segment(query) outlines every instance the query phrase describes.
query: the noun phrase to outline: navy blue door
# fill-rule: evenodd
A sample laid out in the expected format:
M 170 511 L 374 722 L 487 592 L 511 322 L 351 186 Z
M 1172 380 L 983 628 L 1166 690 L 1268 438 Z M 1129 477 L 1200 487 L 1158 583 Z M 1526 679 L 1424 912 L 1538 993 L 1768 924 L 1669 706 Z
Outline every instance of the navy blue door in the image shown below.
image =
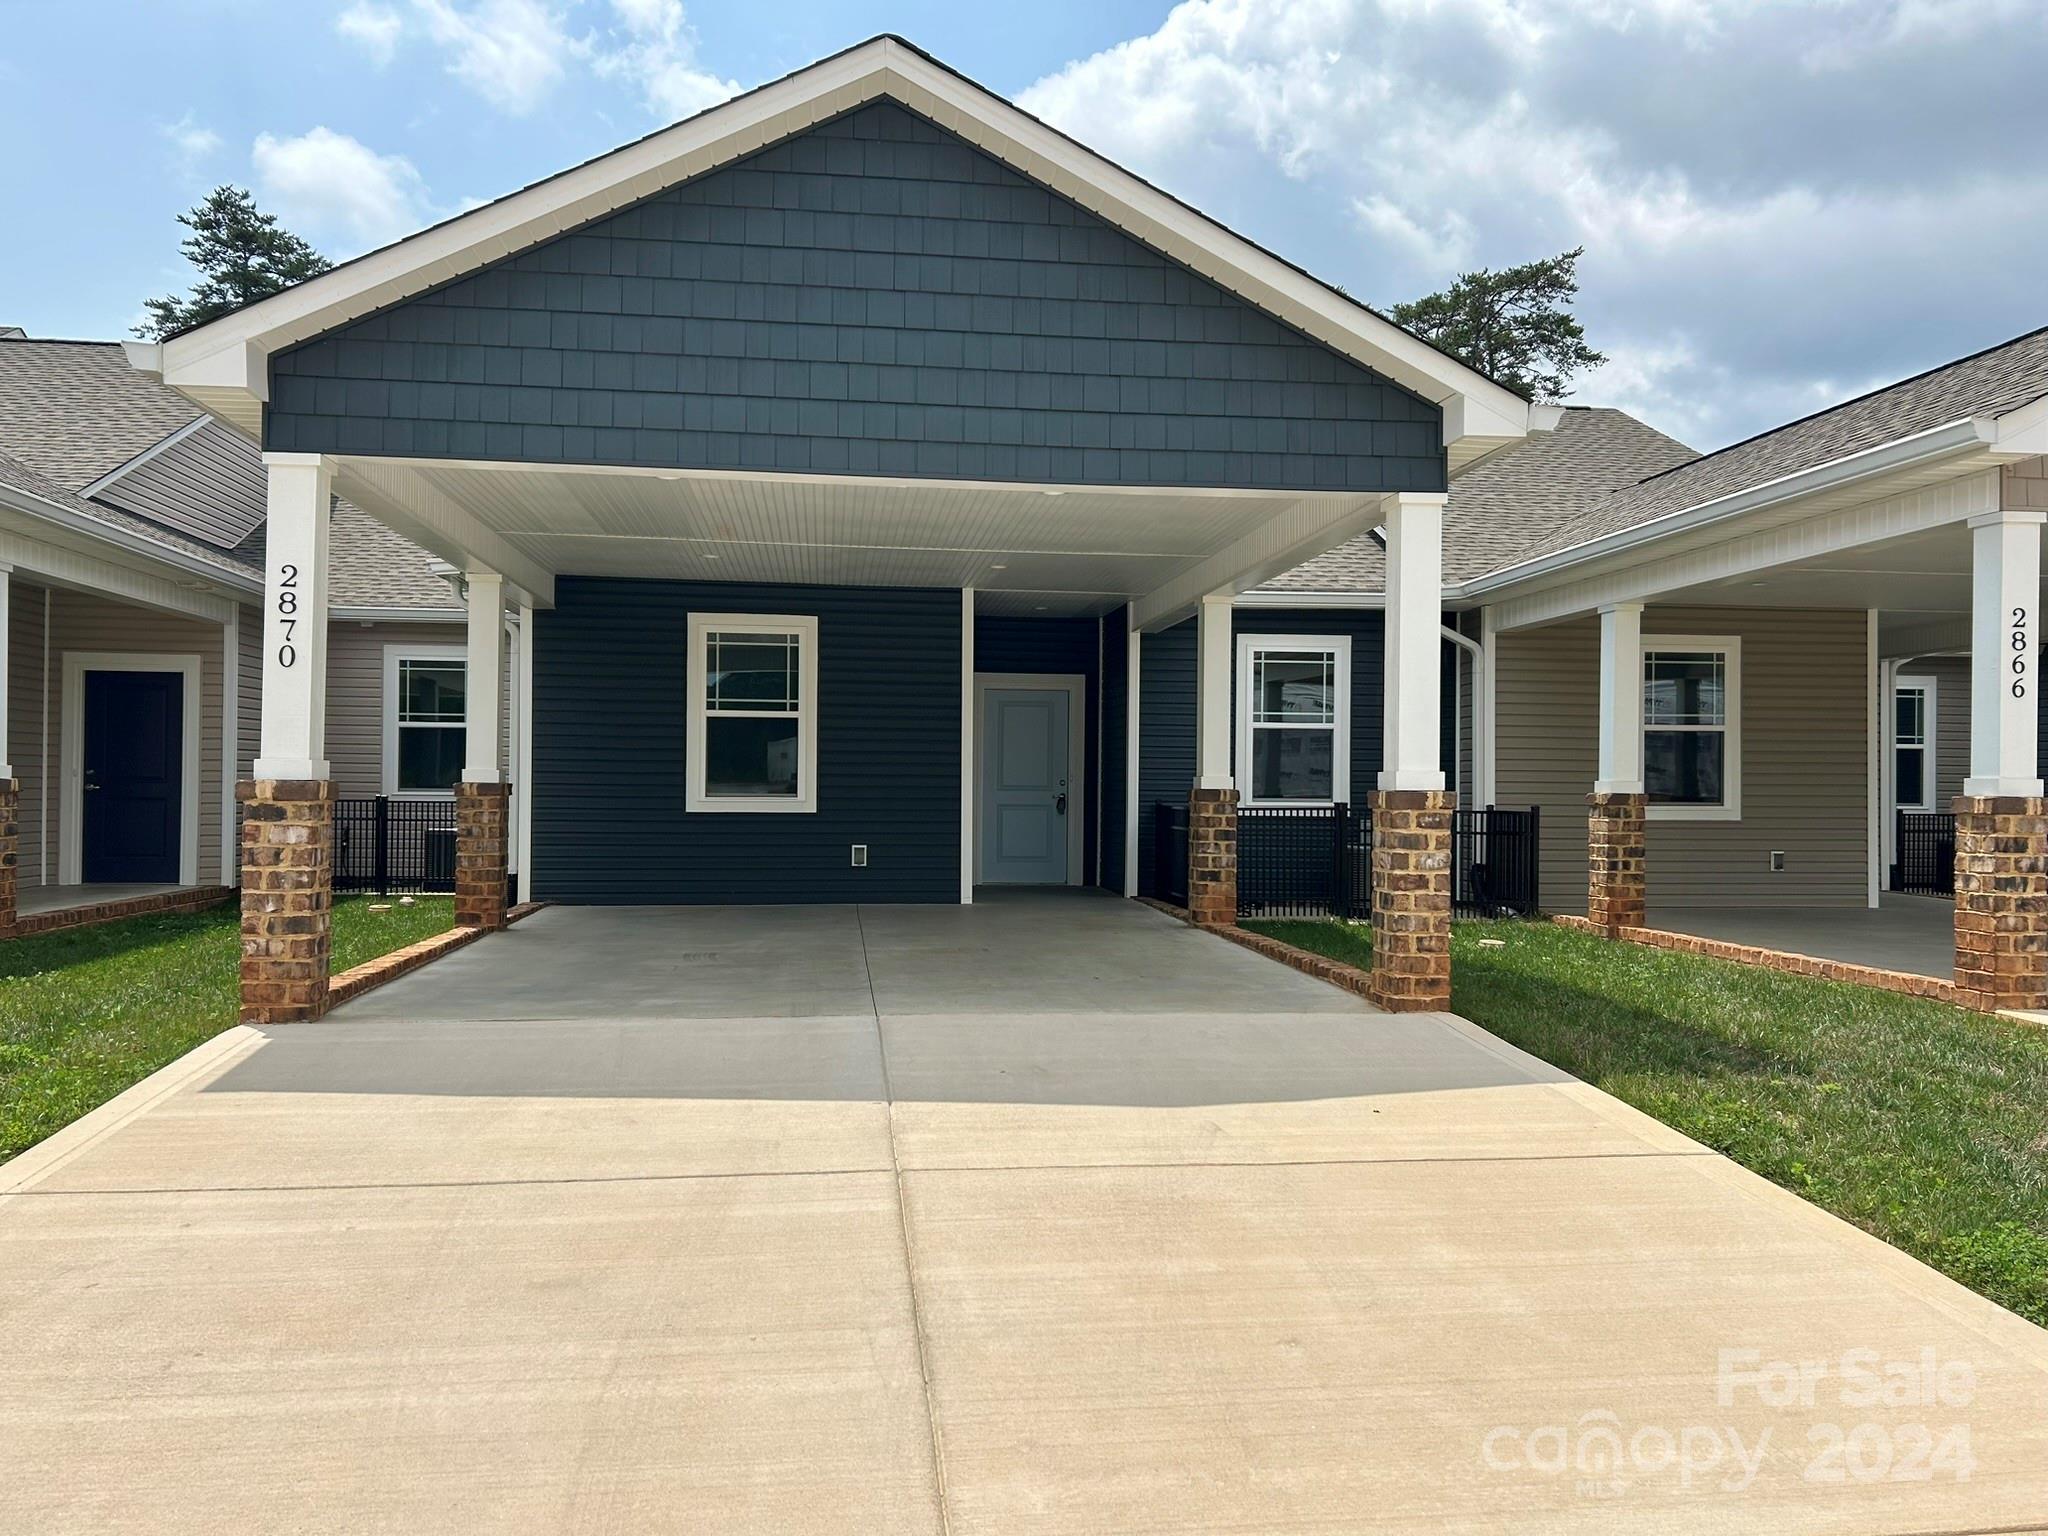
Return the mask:
M 88 671 L 84 678 L 83 781 L 81 875 L 84 882 L 175 883 L 179 878 L 182 792 L 183 676 L 173 672 Z

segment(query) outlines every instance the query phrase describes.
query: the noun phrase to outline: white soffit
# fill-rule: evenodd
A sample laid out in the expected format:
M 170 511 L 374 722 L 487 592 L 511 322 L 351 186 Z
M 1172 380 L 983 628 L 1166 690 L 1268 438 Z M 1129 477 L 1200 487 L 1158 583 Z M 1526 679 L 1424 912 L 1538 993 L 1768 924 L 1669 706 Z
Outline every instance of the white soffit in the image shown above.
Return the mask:
M 130 357 L 202 405 L 253 432 L 260 432 L 268 355 L 536 244 L 879 98 L 889 96 L 1344 355 L 1445 407 L 1445 439 L 1454 472 L 1546 421 L 1521 398 L 1023 112 L 895 37 L 880 37 L 352 262 L 154 348 L 131 347 Z
M 1270 526 L 1301 520 L 1334 526 L 1358 516 L 1359 496 L 1290 492 L 1145 491 L 847 477 L 720 475 L 339 458 L 338 479 L 354 500 L 359 485 L 401 474 L 409 491 L 393 487 L 401 499 L 461 509 L 443 520 L 446 543 L 430 542 L 431 530 L 404 528 L 453 561 L 481 556 L 484 545 L 534 571 L 574 575 L 890 586 L 973 587 L 993 604 L 1018 599 L 1006 612 L 1097 613 L 1157 590 Z M 401 514 L 372 500 L 371 510 Z

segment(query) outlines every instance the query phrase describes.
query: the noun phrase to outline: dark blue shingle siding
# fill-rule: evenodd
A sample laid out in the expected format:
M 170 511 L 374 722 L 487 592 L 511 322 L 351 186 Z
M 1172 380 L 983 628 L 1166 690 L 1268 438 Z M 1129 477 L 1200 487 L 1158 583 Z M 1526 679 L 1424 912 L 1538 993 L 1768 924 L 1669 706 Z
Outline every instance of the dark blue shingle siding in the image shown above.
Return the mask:
M 896 104 L 877 103 L 276 356 L 264 440 L 270 449 L 525 461 L 1047 482 L 1361 490 L 1444 489 L 1439 409 L 1297 332 Z
M 545 899 L 584 903 L 952 902 L 959 893 L 961 603 L 957 590 L 769 586 L 562 578 L 555 608 L 538 613 L 534 655 L 534 891 Z M 685 813 L 686 655 L 689 614 L 695 610 L 819 616 L 818 811 L 814 814 Z M 850 844 L 869 844 L 870 867 L 851 868 Z

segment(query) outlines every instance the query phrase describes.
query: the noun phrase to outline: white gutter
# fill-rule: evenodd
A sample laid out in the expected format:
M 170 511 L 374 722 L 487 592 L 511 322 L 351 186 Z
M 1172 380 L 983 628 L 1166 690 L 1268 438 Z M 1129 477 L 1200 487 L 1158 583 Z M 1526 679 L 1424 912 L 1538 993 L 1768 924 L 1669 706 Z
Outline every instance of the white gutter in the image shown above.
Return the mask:
M 1282 608 L 1383 609 L 1387 603 L 1383 591 L 1339 591 L 1333 592 L 1252 590 L 1234 595 L 1233 606 L 1243 608 Z
M 262 593 L 263 582 L 255 576 L 228 571 L 110 524 L 88 517 L 17 487 L 0 485 L 0 505 L 145 559 L 236 592 Z
M 329 605 L 330 621 L 366 624 L 377 623 L 466 623 L 465 610 L 413 608 L 395 605 Z
M 1963 452 L 1997 445 L 1999 434 L 1996 418 L 1972 417 L 1934 428 L 1738 491 L 1494 572 L 1446 591 L 1446 597 L 1464 600 L 1655 541 L 1795 499 L 1838 488 L 1886 472 L 1916 467 Z

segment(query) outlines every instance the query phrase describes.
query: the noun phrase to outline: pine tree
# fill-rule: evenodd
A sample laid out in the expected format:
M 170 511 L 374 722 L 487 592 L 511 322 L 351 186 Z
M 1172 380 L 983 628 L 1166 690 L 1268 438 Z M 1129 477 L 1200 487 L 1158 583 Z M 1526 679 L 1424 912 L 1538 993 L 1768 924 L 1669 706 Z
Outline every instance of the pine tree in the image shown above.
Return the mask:
M 1555 256 L 1495 272 L 1484 269 L 1459 275 L 1448 289 L 1392 308 L 1392 319 L 1526 398 L 1556 401 L 1568 396 L 1573 377 L 1607 360 L 1585 342 L 1583 327 L 1569 309 L 1578 290 L 1575 267 L 1583 246 Z
M 172 295 L 145 301 L 149 319 L 135 328 L 137 336 L 160 340 L 197 326 L 331 268 L 332 263 L 303 239 L 278 225 L 275 215 L 260 212 L 250 191 L 224 184 L 177 220 L 192 232 L 182 243 L 181 250 L 200 275 L 189 296 Z

